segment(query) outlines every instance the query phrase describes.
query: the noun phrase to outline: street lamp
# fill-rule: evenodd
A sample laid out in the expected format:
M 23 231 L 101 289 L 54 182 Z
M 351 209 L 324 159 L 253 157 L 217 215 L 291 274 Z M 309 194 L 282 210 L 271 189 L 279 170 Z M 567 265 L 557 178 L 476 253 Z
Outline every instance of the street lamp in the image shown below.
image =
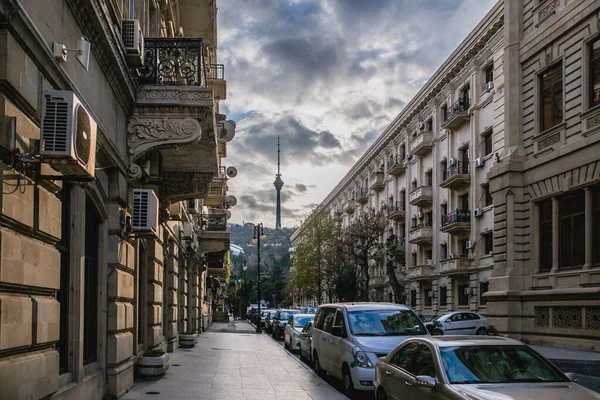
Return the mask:
M 248 316 L 246 315 L 247 301 L 247 295 L 248 297 L 247 289 L 246 276 L 247 266 L 247 262 L 248 261 L 244 260 L 244 264 L 243 268 L 244 274 L 244 291 L 243 289 L 244 297 L 244 308 L 240 311 L 243 313 L 242 315 L 244 319 Z
M 257 288 L 258 296 L 258 302 L 257 316 L 256 333 L 262 333 L 261 324 L 261 312 L 260 308 L 261 304 L 261 289 L 260 266 L 260 244 L 261 240 L 266 240 L 266 236 L 264 234 L 264 228 L 262 223 L 254 225 L 254 235 L 252 240 L 252 244 L 257 246 L 257 257 L 258 269 L 257 273 L 258 289 Z

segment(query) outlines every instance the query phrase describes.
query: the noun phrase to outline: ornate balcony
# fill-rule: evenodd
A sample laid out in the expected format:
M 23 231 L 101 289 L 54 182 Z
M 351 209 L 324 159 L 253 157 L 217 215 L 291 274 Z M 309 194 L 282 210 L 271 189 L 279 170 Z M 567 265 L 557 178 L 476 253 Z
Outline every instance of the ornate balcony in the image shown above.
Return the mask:
M 361 204 L 364 204 L 368 202 L 368 197 L 369 195 L 367 190 L 363 188 L 359 188 L 357 191 L 357 197 L 356 201 Z
M 380 276 L 374 276 L 369 278 L 369 287 L 379 287 L 383 286 L 384 282 L 384 277 Z
M 405 174 L 405 160 L 404 156 L 399 156 L 397 155 L 388 161 L 388 174 L 395 176 L 401 176 L 404 172 Z
M 205 197 L 208 193 L 210 184 L 218 169 L 218 155 L 217 136 L 215 124 L 213 92 L 211 88 L 206 87 L 204 64 L 202 53 L 202 38 L 146 38 L 144 48 L 144 66 L 139 69 L 139 86 L 135 107 L 127 125 L 129 166 L 130 179 L 159 185 L 158 195 L 162 204 L 189 199 Z M 150 160 L 151 169 L 145 169 L 140 167 Z M 158 171 L 158 161 L 159 157 L 162 161 L 162 171 Z
M 432 229 L 431 225 L 422 224 L 413 228 L 409 233 L 409 242 L 413 244 L 423 245 L 427 244 L 431 244 L 432 240 Z
M 204 206 L 214 207 L 223 206 L 225 201 L 227 189 L 226 179 L 218 177 L 220 178 L 214 178 L 212 182 L 209 185 L 209 189 L 204 201 Z
M 468 273 L 469 269 L 470 263 L 467 257 L 460 257 L 456 258 L 451 258 L 440 261 L 440 274 L 444 275 L 461 274 Z
M 410 146 L 411 150 L 410 151 L 412 154 L 423 155 L 431 151 L 433 138 L 433 132 L 419 131 L 417 135 L 413 140 Z
M 470 118 L 468 110 L 471 104 L 465 103 L 462 99 L 457 101 L 448 109 L 446 115 L 446 119 L 442 123 L 442 128 L 455 130 L 460 127 L 463 123 L 468 122 Z
M 384 177 L 384 176 L 383 172 L 377 172 L 370 176 L 370 189 L 377 191 L 383 190 L 385 186 Z
M 410 193 L 409 198 L 409 204 L 416 206 L 423 207 L 432 203 L 432 186 L 419 186 Z
M 209 88 L 213 89 L 213 93 L 215 100 L 219 101 L 221 100 L 225 100 L 227 92 L 226 81 L 224 77 L 224 64 L 206 64 L 206 83 Z
M 353 198 L 346 203 L 344 208 L 344 212 L 348 214 L 353 214 L 355 209 L 355 202 Z
M 225 254 L 228 249 L 226 250 L 219 251 L 207 253 L 207 258 L 208 274 L 213 277 L 222 276 L 226 276 L 225 259 Z
M 413 280 L 430 279 L 433 274 L 434 267 L 430 266 L 420 265 L 421 266 L 412 267 L 408 269 L 408 279 Z
M 455 235 L 467 235 L 470 231 L 471 219 L 470 210 L 463 210 L 457 209 L 446 214 L 441 216 L 441 224 L 440 231 L 445 233 L 449 233 Z
M 388 207 L 389 218 L 394 220 L 398 220 L 406 218 L 405 217 L 405 205 L 403 200 L 401 201 L 397 201 L 393 204 Z
M 443 188 L 447 188 L 453 190 L 457 189 L 461 187 L 470 183 L 470 166 L 469 162 L 455 161 L 454 165 L 449 166 L 443 170 L 442 177 L 442 181 L 439 185 Z
M 230 243 L 230 234 L 227 230 L 227 220 L 226 211 L 222 209 L 209 209 L 208 213 L 201 214 L 198 218 L 197 226 L 201 229 L 197 232 L 199 237 L 199 243 L 200 251 L 205 253 L 218 252 L 229 249 Z

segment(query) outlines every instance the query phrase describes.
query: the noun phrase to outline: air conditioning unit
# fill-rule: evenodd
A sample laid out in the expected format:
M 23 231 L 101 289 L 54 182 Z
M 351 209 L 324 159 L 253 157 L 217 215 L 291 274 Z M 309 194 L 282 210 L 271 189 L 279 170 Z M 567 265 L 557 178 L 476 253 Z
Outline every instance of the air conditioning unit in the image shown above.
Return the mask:
M 386 273 L 384 269 L 380 269 L 380 275 L 381 277 L 385 277 L 386 275 Z
M 481 217 L 483 213 L 481 208 L 476 208 L 474 211 L 474 216 L 477 217 Z
M 469 287 L 465 287 L 464 290 L 464 294 L 466 295 L 470 295 L 471 293 L 471 288 Z
M 484 158 L 480 157 L 475 159 L 475 166 L 476 168 L 480 168 L 484 166 L 485 160 Z
M 188 212 L 192 214 L 196 214 L 200 213 L 200 203 L 199 199 L 190 199 L 186 201 L 187 205 L 187 208 Z
M 423 219 L 423 217 L 424 217 L 422 212 L 417 212 L 416 216 L 418 220 L 419 219 Z
M 183 221 L 182 237 L 186 239 L 192 239 L 193 235 L 193 226 L 191 222 L 185 221 L 184 223 Z
M 433 266 L 433 260 L 431 259 L 427 259 L 425 263 L 426 266 Z
M 151 236 L 155 237 L 158 236 L 158 199 L 153 190 L 147 189 L 133 189 L 133 196 L 132 219 L 132 229 L 139 234 Z
M 474 247 L 474 243 L 472 241 L 468 240 L 467 242 L 466 240 L 466 248 L 468 249 L 472 249 Z
M 486 83 L 485 87 L 485 91 L 489 92 L 490 91 L 494 89 L 494 82 L 492 81 L 490 81 Z
M 94 177 L 95 169 L 97 124 L 73 92 L 48 90 L 44 92 L 44 96 L 42 108 L 42 122 L 40 138 L 40 155 L 43 161 L 49 162 L 53 168 L 67 176 Z
M 126 57 L 130 66 L 141 66 L 145 63 L 143 62 L 144 48 L 144 39 L 139 20 L 135 19 L 126 19 L 122 20 L 121 35 L 127 54 Z
M 457 164 L 457 159 L 455 158 L 450 158 L 448 161 L 448 166 L 453 166 Z
M 450 253 L 449 258 L 449 259 L 453 259 L 456 258 L 456 254 L 454 253 Z

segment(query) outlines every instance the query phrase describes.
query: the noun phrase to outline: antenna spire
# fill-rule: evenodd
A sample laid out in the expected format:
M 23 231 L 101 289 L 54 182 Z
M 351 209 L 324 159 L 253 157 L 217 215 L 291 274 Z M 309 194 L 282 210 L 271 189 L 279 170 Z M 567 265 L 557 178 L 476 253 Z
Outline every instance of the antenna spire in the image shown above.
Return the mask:
M 277 176 L 281 176 L 280 171 L 280 137 L 278 134 L 278 149 L 277 154 L 278 152 L 278 158 L 277 167 L 278 169 Z

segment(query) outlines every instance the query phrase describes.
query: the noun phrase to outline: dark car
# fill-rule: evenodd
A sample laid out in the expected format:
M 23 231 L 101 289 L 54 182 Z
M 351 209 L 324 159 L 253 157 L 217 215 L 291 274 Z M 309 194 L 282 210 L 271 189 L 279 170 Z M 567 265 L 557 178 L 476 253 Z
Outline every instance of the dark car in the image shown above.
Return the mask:
M 264 326 L 265 332 L 270 333 L 272 332 L 272 325 L 273 319 L 277 312 L 276 310 L 270 310 L 266 316 L 265 317 L 264 322 Z
M 278 339 L 283 336 L 284 329 L 291 315 L 296 314 L 300 312 L 299 310 L 287 309 L 278 310 L 272 320 L 272 329 L 271 333 L 273 338 Z

